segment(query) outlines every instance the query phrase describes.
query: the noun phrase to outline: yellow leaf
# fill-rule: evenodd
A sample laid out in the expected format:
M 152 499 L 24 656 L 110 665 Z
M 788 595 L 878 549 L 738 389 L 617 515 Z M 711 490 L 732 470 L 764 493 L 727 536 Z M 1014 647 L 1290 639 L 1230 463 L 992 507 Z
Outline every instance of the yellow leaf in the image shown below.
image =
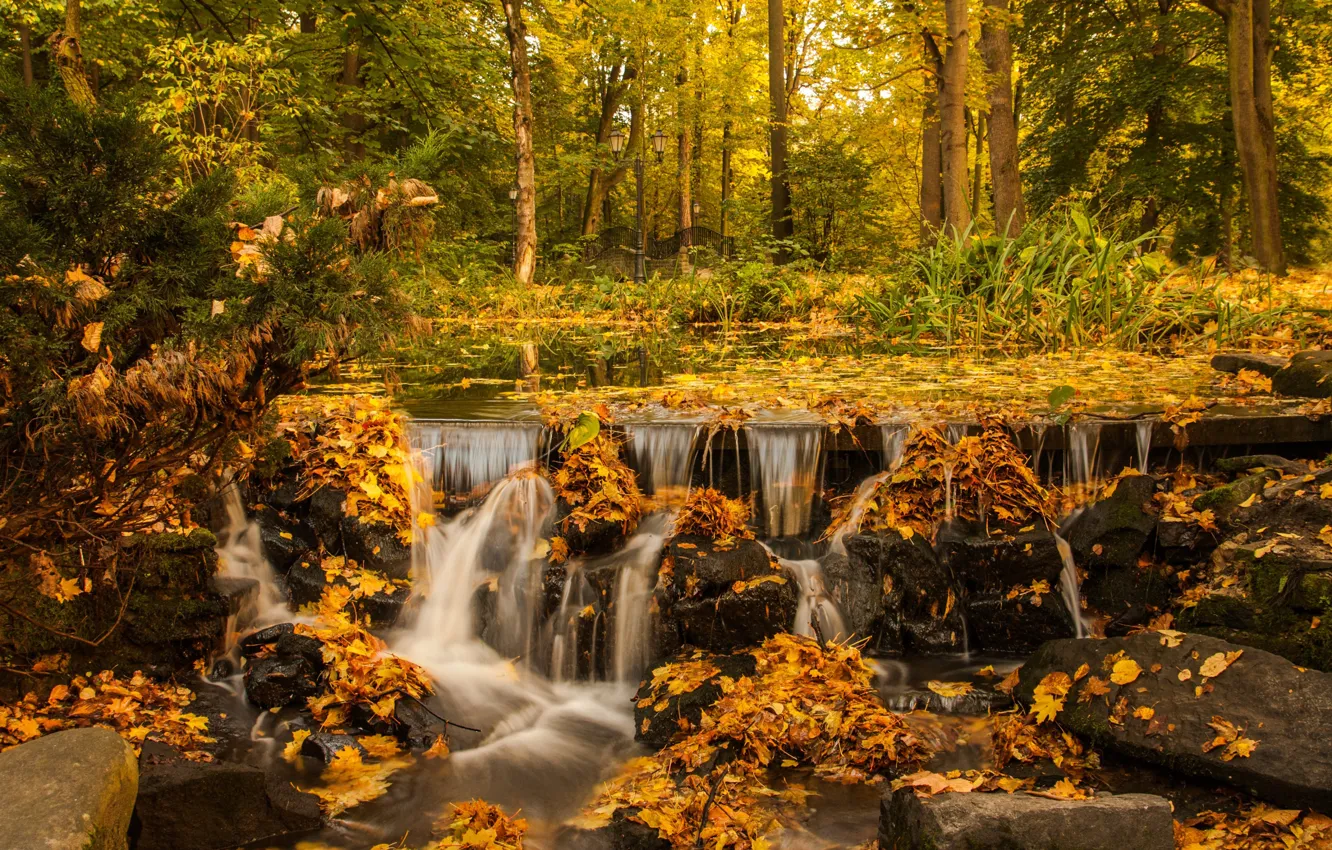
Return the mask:
M 1200 675 L 1206 678 L 1214 678 L 1222 673 L 1236 660 L 1243 654 L 1243 650 L 1237 650 L 1228 653 L 1224 652 L 1219 652 L 1211 656 L 1204 661 L 1199 671 Z
M 98 350 L 104 325 L 102 322 L 93 322 L 88 324 L 84 327 L 81 342 L 82 347 L 87 351 L 94 353 Z
M 1120 685 L 1126 685 L 1136 680 L 1142 671 L 1137 662 L 1131 659 L 1125 658 L 1118 661 L 1114 664 L 1110 678 L 1113 683 Z
M 289 763 L 296 764 L 300 758 L 300 752 L 305 741 L 311 734 L 311 730 L 296 730 L 293 734 L 293 740 L 284 747 L 282 754 L 282 758 Z

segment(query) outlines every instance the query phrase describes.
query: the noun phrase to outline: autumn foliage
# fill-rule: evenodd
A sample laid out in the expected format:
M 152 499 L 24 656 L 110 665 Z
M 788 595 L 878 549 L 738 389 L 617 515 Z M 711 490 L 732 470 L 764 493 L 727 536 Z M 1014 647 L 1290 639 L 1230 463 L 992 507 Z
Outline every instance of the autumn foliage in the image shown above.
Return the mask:
M 643 498 L 633 471 L 621 457 L 621 444 L 616 436 L 604 430 L 586 442 L 565 451 L 562 464 L 552 475 L 556 495 L 571 508 L 561 524 L 566 528 L 573 526 L 584 532 L 594 522 L 609 522 L 618 524 L 626 535 L 637 527 L 643 508 Z
M 675 523 L 675 533 L 685 535 L 695 535 L 717 540 L 726 540 L 734 538 L 752 539 L 755 533 L 748 526 L 751 513 L 749 506 L 740 500 L 729 499 L 713 488 L 700 488 L 691 492 Z

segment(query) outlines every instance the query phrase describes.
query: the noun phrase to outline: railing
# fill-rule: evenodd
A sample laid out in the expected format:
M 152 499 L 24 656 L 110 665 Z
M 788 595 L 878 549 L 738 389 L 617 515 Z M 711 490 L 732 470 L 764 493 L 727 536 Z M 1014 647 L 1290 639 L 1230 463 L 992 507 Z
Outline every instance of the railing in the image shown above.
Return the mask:
M 649 236 L 645 241 L 644 250 L 649 274 L 656 273 L 671 275 L 679 272 L 681 253 L 687 254 L 691 264 L 702 258 L 696 254 L 696 249 L 708 249 L 720 258 L 730 259 L 734 252 L 734 240 L 710 228 L 696 226 L 681 230 L 660 240 Z M 583 253 L 584 261 L 604 271 L 618 273 L 627 277 L 633 274 L 635 230 L 625 227 L 613 227 L 600 232 L 588 243 Z

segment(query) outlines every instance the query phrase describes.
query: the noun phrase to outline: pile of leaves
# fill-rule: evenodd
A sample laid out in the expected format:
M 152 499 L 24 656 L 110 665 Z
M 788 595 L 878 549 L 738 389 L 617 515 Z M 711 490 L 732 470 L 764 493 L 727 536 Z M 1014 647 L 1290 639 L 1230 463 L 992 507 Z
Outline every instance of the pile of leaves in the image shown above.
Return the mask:
M 338 750 L 320 776 L 320 784 L 299 789 L 317 796 L 321 808 L 328 816 L 335 817 L 353 807 L 378 798 L 387 793 L 391 775 L 412 764 L 411 757 L 403 753 L 399 744 L 394 738 L 385 735 L 361 736 L 357 742 L 366 753 L 363 758 L 361 750 L 349 745 Z M 297 762 L 301 746 L 310 734 L 308 730 L 298 730 L 293 739 L 284 749 L 283 756 L 289 762 Z
M 433 692 L 433 687 L 424 669 L 410 661 L 387 652 L 385 643 L 369 631 L 368 622 L 359 620 L 346 607 L 348 590 L 326 589 L 319 608 L 316 625 L 297 624 L 297 633 L 317 638 L 323 645 L 325 692 L 309 700 L 309 707 L 314 718 L 325 728 L 336 729 L 348 722 L 355 707 L 365 709 L 381 720 L 390 721 L 395 718 L 398 701 L 405 698 L 418 699 Z
M 403 579 L 393 579 L 360 566 L 357 561 L 343 556 L 332 556 L 325 554 L 320 561 L 320 568 L 324 572 L 329 591 L 337 589 L 343 586 L 349 591 L 348 602 L 370 597 L 381 592 L 391 596 L 397 591 L 410 587 L 410 581 Z
M 499 807 L 479 799 L 452 805 L 452 813 L 436 820 L 435 833 L 441 837 L 426 846 L 425 850 L 523 850 L 524 840 L 528 825 L 525 819 L 507 816 Z
M 918 427 L 906 441 L 901 462 L 895 472 L 883 475 L 874 489 L 865 495 L 863 502 L 849 506 L 833 524 L 831 534 L 854 521 L 862 531 L 900 530 L 932 536 L 941 522 L 951 516 L 989 524 L 994 521 L 1010 526 L 1036 521 L 1054 525 L 1055 511 L 1051 494 L 1040 485 L 1027 460 L 1012 439 L 1007 429 L 997 424 L 987 424 L 980 435 L 963 437 L 951 445 L 936 427 Z
M 183 712 L 195 696 L 188 688 L 155 683 L 137 672 L 128 680 L 117 679 L 112 671 L 106 670 L 91 677 L 75 676 L 69 683 L 54 686 L 44 701 L 32 692 L 15 704 L 0 705 L 0 751 L 50 733 L 66 729 L 96 726 L 113 730 L 134 746 L 136 754 L 146 738 L 161 741 L 179 750 L 187 759 L 211 762 L 212 756 L 202 750 L 201 746 L 214 742 L 207 734 L 208 722 L 206 717 Z
M 367 396 L 340 396 L 331 398 L 307 399 L 284 405 L 277 433 L 290 444 L 291 454 L 299 466 L 300 498 L 306 498 L 324 486 L 346 493 L 344 512 L 364 523 L 384 523 L 396 529 L 404 542 L 411 542 L 411 491 L 419 476 L 411 462 L 402 416 L 392 410 L 384 400 Z
M 721 541 L 736 539 L 751 539 L 755 536 L 748 523 L 751 515 L 750 507 L 743 501 L 730 499 L 714 488 L 701 488 L 691 492 L 675 522 L 675 534 L 695 535 Z
M 877 782 L 883 772 L 915 769 L 927 756 L 927 747 L 899 716 L 884 709 L 872 684 L 872 674 L 855 646 L 831 643 L 824 649 L 812 639 L 784 634 L 771 638 L 753 652 L 758 663 L 754 677 L 720 678 L 721 698 L 703 714 L 696 728 L 654 755 L 630 761 L 618 776 L 601 785 L 577 824 L 586 828 L 604 826 L 621 809 L 629 819 L 647 825 L 680 850 L 701 843 L 708 847 L 765 850 L 770 845 L 765 836 L 784 821 L 788 812 L 803 805 L 809 792 L 795 784 L 781 790 L 768 786 L 770 767 L 806 767 L 821 779 L 848 784 Z M 688 659 L 678 678 L 698 688 L 711 664 L 705 656 Z M 676 670 L 670 665 L 654 672 L 654 682 L 671 689 Z M 640 708 L 666 709 L 656 692 L 640 702 Z
M 1273 809 L 1261 803 L 1239 813 L 1231 814 L 1209 811 L 1175 823 L 1175 843 L 1178 850 L 1318 850 L 1332 845 L 1332 818 L 1321 814 L 1299 810 Z
M 569 507 L 569 513 L 560 521 L 563 528 L 575 527 L 585 532 L 590 524 L 607 522 L 619 524 L 626 535 L 637 527 L 643 511 L 643 498 L 633 470 L 621 459 L 621 443 L 612 433 L 601 431 L 584 442 L 576 443 L 571 439 L 566 440 L 562 464 L 552 477 L 555 493 L 560 500 Z

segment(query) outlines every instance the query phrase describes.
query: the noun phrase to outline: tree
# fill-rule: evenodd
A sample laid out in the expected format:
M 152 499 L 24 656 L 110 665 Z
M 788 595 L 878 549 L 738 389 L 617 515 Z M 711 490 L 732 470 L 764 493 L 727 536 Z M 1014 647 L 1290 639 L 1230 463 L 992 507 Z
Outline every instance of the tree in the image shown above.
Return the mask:
M 784 25 L 783 0 L 768 0 L 768 53 L 770 121 L 771 220 L 773 237 L 777 244 L 775 259 L 779 264 L 789 261 L 789 249 L 787 245 L 793 233 L 789 179 L 787 172 L 787 95 L 784 54 Z
M 969 47 L 968 13 L 966 0 L 945 0 L 948 42 L 943 71 L 944 86 L 941 101 L 941 137 L 944 207 L 946 225 L 956 234 L 960 234 L 971 225 L 971 213 L 968 194 L 967 142 L 965 96 Z
M 979 47 L 987 68 L 987 100 L 989 108 L 989 150 L 995 212 L 994 222 L 996 231 L 1012 236 L 1021 231 L 1026 222 L 1017 147 L 1017 131 L 1013 105 L 1012 78 L 1012 47 L 1009 35 L 1010 18 L 1008 0 L 985 0 L 990 15 L 983 25 Z
M 925 58 L 925 93 L 922 120 L 921 186 L 919 199 L 921 214 L 920 241 L 924 246 L 936 240 L 942 228 L 944 212 L 941 125 L 940 119 L 944 90 L 943 57 L 932 34 L 927 29 L 921 33 Z
M 53 53 L 58 70 L 71 101 L 81 108 L 89 109 L 96 105 L 96 98 L 85 71 L 81 41 L 81 0 L 67 0 L 65 20 L 63 30 L 52 36 Z
M 637 70 L 617 60 L 600 81 L 600 108 L 595 130 L 594 139 L 599 154 L 608 145 L 617 113 L 637 76 Z M 627 157 L 607 172 L 599 165 L 594 165 L 589 173 L 587 193 L 583 210 L 581 232 L 585 236 L 594 235 L 600 227 L 603 206 L 612 189 L 626 178 L 631 160 Z M 630 132 L 626 151 L 638 151 L 642 141 L 642 109 L 636 100 L 631 106 Z
M 1227 38 L 1227 63 L 1231 111 L 1236 150 L 1243 175 L 1249 210 L 1253 254 L 1263 268 L 1276 274 L 1284 274 L 1286 269 L 1282 242 L 1277 183 L 1277 156 L 1271 76 L 1273 49 L 1270 0 L 1202 0 L 1203 4 L 1220 16 L 1225 23 Z
M 530 285 L 534 278 L 537 248 L 535 174 L 535 160 L 533 146 L 533 116 L 530 73 L 527 51 L 527 34 L 522 15 L 522 0 L 501 0 L 505 18 L 505 32 L 509 47 L 512 91 L 514 98 L 514 132 L 517 196 L 516 203 L 516 229 L 513 273 L 521 284 Z

